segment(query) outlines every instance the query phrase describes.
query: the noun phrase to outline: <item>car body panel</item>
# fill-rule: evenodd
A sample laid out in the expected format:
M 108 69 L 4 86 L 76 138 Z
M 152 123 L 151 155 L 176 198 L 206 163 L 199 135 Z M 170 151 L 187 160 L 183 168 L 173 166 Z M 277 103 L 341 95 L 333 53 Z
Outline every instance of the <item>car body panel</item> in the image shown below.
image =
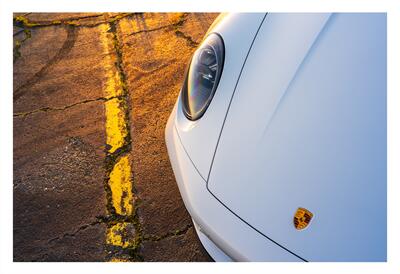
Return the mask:
M 194 220 L 192 220 L 197 234 L 204 248 L 206 249 L 208 253 L 215 261 L 220 262 L 230 262 L 234 261 L 227 255 L 214 243 L 207 236 L 207 235 L 202 232 L 202 230 L 199 225 L 198 226 Z
M 225 45 L 225 59 L 222 76 L 219 82 L 218 89 L 220 91 L 215 94 L 207 110 L 201 119 L 194 121 L 189 121 L 181 111 L 177 113 L 175 123 L 183 145 L 194 163 L 199 172 L 204 179 L 208 176 L 213 156 L 230 101 L 236 84 L 247 54 L 259 27 L 265 17 L 265 13 L 242 13 L 240 14 L 225 14 L 216 20 L 220 23 L 210 28 L 209 33 L 212 32 L 218 33 L 223 38 Z M 181 109 L 181 101 L 178 99 L 179 109 Z
M 256 229 L 301 257 L 311 261 L 386 261 L 386 14 L 344 14 L 268 14 L 258 34 L 247 60 L 234 95 L 218 145 L 208 181 L 208 188 L 223 204 Z M 303 207 L 315 214 L 308 227 L 303 230 L 296 230 L 293 224 L 293 217 L 298 207 Z
M 275 244 L 257 232 L 233 214 L 215 198 L 211 194 L 207 189 L 206 183 L 193 164 L 191 160 L 188 156 L 182 144 L 174 121 L 177 114 L 177 104 L 176 104 L 166 126 L 166 141 L 168 152 L 179 189 L 186 207 L 194 221 L 196 225 L 196 230 L 200 229 L 202 233 L 200 237 L 205 247 L 209 249 L 211 256 L 222 249 L 224 254 L 220 253 L 218 257 L 214 257 L 214 259 L 220 259 L 240 261 L 301 261 L 301 259 Z M 209 241 L 204 239 L 206 236 L 213 244 L 211 246 Z

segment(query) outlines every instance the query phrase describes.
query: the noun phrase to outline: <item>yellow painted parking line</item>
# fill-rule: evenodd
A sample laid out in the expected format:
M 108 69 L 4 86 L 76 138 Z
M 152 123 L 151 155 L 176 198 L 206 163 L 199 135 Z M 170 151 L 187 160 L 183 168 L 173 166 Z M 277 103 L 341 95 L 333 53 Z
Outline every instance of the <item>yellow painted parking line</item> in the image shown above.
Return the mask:
M 103 48 L 104 66 L 106 77 L 106 81 L 104 85 L 105 97 L 118 97 L 105 102 L 105 111 L 106 121 L 105 125 L 106 131 L 106 142 L 109 155 L 115 152 L 126 147 L 129 133 L 127 105 L 121 73 L 116 65 L 117 59 L 115 45 L 115 34 L 109 32 L 110 28 L 108 24 L 99 26 L 101 43 Z M 122 155 L 115 159 L 109 175 L 108 184 L 111 191 L 111 197 L 112 205 L 115 210 L 115 214 L 125 217 L 132 217 L 134 213 L 134 208 L 133 204 L 134 200 L 132 188 L 132 176 L 131 163 L 129 155 Z M 133 247 L 136 244 L 134 238 L 129 231 L 134 231 L 133 224 L 128 222 L 120 221 L 107 228 L 106 236 L 106 244 L 114 247 L 125 248 Z M 113 257 L 109 261 L 125 261 L 126 259 Z
M 115 64 L 116 60 L 114 44 L 113 39 L 113 34 L 109 32 L 110 28 L 108 24 L 104 24 L 99 26 L 100 34 L 100 40 L 102 45 L 103 51 L 103 60 L 104 60 L 103 64 L 106 74 L 107 78 L 107 82 L 105 86 L 105 92 L 106 96 L 119 96 L 123 95 L 123 86 L 121 76 L 119 72 L 115 68 Z
M 132 215 L 133 211 L 132 183 L 131 180 L 131 168 L 129 158 L 129 156 L 122 156 L 117 162 L 114 166 L 109 179 L 109 185 L 111 189 L 112 196 L 112 200 L 117 214 L 125 216 L 129 216 Z
M 128 231 L 130 223 L 122 222 L 122 223 L 118 223 L 114 225 L 107 230 L 106 244 L 117 246 L 124 248 L 131 247 L 133 243 L 134 245 L 134 239 L 131 238 Z
M 116 98 L 105 102 L 106 114 L 106 142 L 109 148 L 109 152 L 112 153 L 124 145 L 128 132 L 125 102 L 122 99 Z M 102 44 L 104 60 L 103 63 L 106 75 L 106 81 L 104 89 L 105 95 L 107 97 L 120 97 L 124 95 L 124 86 L 119 71 L 115 68 L 116 58 L 112 35 L 109 31 L 109 25 L 100 25 L 100 39 Z
M 121 258 L 113 258 L 109 261 L 112 262 L 131 262 L 127 259 Z
M 118 148 L 122 148 L 125 143 L 128 132 L 128 128 L 126 122 L 126 110 L 125 104 L 122 99 L 115 98 L 110 100 L 105 103 L 106 115 L 106 134 L 107 138 L 106 142 L 109 148 L 108 152 L 112 153 L 115 152 Z

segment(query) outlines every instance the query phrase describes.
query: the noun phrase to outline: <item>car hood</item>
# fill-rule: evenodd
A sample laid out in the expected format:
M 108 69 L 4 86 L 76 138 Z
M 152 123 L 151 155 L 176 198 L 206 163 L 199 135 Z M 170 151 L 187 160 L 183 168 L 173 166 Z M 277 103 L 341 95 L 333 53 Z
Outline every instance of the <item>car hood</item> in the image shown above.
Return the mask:
M 321 261 L 377 261 L 386 260 L 386 19 L 383 14 L 268 14 L 251 50 L 234 94 L 218 145 L 208 180 L 208 189 L 215 197 L 236 215 L 260 233 L 306 260 Z M 294 216 L 298 208 L 304 208 L 312 212 L 313 218 L 305 229 L 299 230 L 294 227 Z

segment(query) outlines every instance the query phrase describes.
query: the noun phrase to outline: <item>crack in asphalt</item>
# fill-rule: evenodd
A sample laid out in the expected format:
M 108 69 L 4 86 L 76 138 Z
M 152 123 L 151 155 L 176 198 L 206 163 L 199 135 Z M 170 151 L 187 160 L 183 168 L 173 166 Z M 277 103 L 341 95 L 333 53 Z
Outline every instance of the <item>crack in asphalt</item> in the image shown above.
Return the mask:
M 13 37 L 14 37 L 21 33 L 25 31 L 26 29 L 23 28 L 18 31 L 14 33 L 13 32 Z
M 154 28 L 148 29 L 143 29 L 124 35 L 127 36 L 132 36 L 143 33 L 148 33 L 161 30 L 164 29 L 170 29 L 174 30 L 175 35 L 180 38 L 186 40 L 189 46 L 195 48 L 200 44 L 194 40 L 191 36 L 178 29 L 187 21 L 188 13 L 184 13 L 176 22 Z M 128 45 L 130 45 L 129 42 Z
M 161 240 L 186 234 L 191 227 L 193 227 L 193 225 L 192 224 L 188 224 L 183 228 L 175 230 L 169 231 L 167 233 L 160 235 L 151 235 L 153 234 L 145 235 L 143 237 L 143 241 L 148 241 L 157 242 Z
M 30 111 L 26 112 L 21 112 L 15 113 L 14 112 L 13 117 L 23 117 L 23 118 L 29 115 L 38 113 L 39 112 L 59 111 L 61 111 L 80 105 L 95 102 L 101 101 L 106 102 L 113 99 L 120 98 L 120 96 L 113 96 L 111 97 L 101 97 L 93 99 L 89 99 L 78 102 L 68 105 L 61 107 L 44 107 Z
M 133 36 L 142 33 L 147 33 L 156 31 L 164 29 L 176 27 L 175 28 L 182 26 L 186 21 L 188 16 L 188 13 L 185 13 L 181 15 L 177 21 L 169 24 L 164 25 L 154 28 L 148 29 L 144 29 L 129 33 L 124 36 Z
M 61 25 L 75 27 L 90 27 L 88 28 L 96 27 L 103 24 L 107 24 L 117 22 L 122 19 L 130 17 L 138 13 L 122 13 L 114 16 L 109 17 L 105 20 L 97 22 L 81 24 L 79 21 L 83 19 L 89 18 L 91 17 L 81 17 L 76 19 L 72 18 L 69 18 L 65 20 L 55 20 L 50 22 L 36 21 L 31 21 L 24 16 L 17 16 L 13 18 L 14 26 L 25 28 L 37 28 L 53 26 L 59 26 Z M 100 14 L 98 16 L 104 16 L 104 14 Z
M 169 25 L 165 25 L 154 28 L 148 29 L 144 29 L 133 32 L 130 33 L 125 35 L 126 36 L 132 36 L 143 33 L 148 33 L 161 30 L 164 29 L 172 27 L 175 24 L 167 24 Z
M 109 246 L 108 254 L 107 256 L 110 261 L 143 261 L 143 257 L 138 251 L 137 245 L 138 247 L 141 242 L 148 241 L 157 242 L 166 239 L 186 234 L 192 226 L 194 225 L 190 224 L 180 229 L 168 231 L 168 232 L 164 234 L 159 236 L 150 234 L 142 236 L 136 239 L 134 244 L 126 247 L 114 246 Z M 50 244 L 56 241 L 60 241 L 68 237 L 72 238 L 77 236 L 80 233 L 90 228 L 101 224 L 105 224 L 109 228 L 116 224 L 127 223 L 131 223 L 136 227 L 138 220 L 135 216 L 126 216 L 115 214 L 104 216 L 96 216 L 97 220 L 87 224 L 82 225 L 72 232 L 67 232 L 61 235 L 47 240 L 47 243 Z M 115 257 L 116 254 L 119 257 Z M 41 256 L 48 255 L 45 254 Z
M 18 58 L 22 56 L 21 55 L 20 49 L 23 43 L 30 38 L 31 38 L 31 31 L 28 29 L 24 29 L 26 28 L 22 29 L 13 35 L 14 37 L 22 32 L 25 34 L 24 38 L 21 40 L 15 39 L 15 45 L 13 49 L 13 63 L 15 63 Z
M 48 243 L 64 239 L 66 237 L 74 237 L 79 233 L 93 226 L 95 226 L 104 223 L 101 219 L 97 218 L 99 219 L 89 224 L 85 224 L 81 226 L 73 232 L 68 232 L 63 234 L 63 235 L 49 239 L 47 242 Z
M 66 21 L 64 20 L 73 21 L 91 18 L 95 18 L 99 17 L 104 16 L 104 13 L 98 13 L 100 14 L 89 15 L 83 16 L 69 17 L 65 19 L 62 20 Z M 39 20 L 38 22 L 40 22 Z
M 190 47 L 196 48 L 199 44 L 198 42 L 194 41 L 192 37 L 179 30 L 175 30 L 175 34 L 177 37 L 185 39 Z

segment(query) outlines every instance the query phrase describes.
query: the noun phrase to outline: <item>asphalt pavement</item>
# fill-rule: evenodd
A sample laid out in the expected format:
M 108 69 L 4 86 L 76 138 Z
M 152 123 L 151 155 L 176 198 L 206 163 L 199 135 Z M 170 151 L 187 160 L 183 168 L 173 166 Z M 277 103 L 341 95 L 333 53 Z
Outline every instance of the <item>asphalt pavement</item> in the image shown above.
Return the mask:
M 13 108 L 14 118 L 14 202 L 13 223 L 14 261 L 208 261 L 212 260 L 199 242 L 189 215 L 185 208 L 177 187 L 167 154 L 164 138 L 165 125 L 179 93 L 187 63 L 209 27 L 218 14 L 188 13 L 19 13 L 13 15 L 14 35 L 14 80 Z

